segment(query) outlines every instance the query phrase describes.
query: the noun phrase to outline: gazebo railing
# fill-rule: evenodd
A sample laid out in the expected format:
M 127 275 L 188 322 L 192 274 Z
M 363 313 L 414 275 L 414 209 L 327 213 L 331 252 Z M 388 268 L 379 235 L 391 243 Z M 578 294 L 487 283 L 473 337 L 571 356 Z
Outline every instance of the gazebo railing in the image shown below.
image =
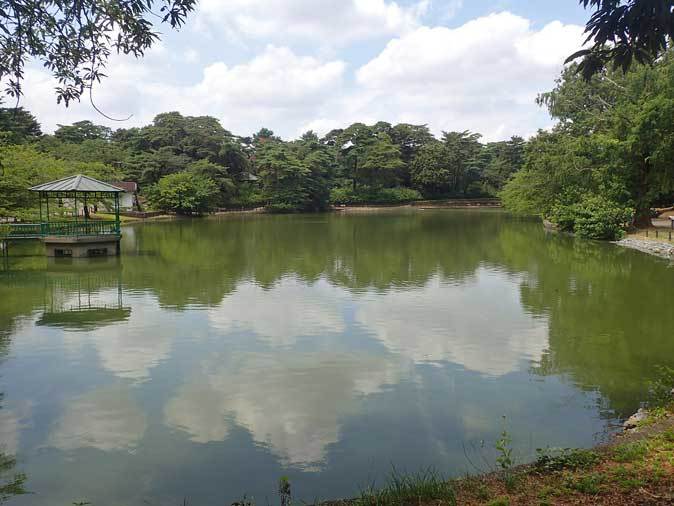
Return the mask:
M 111 235 L 120 235 L 119 222 L 106 220 L 95 220 L 82 222 L 70 221 L 56 222 L 30 223 L 10 224 L 10 232 L 9 237 L 34 237 L 57 236 L 76 236 Z
M 42 225 L 39 223 L 15 223 L 13 224 L 9 224 L 9 237 L 42 237 Z
M 70 221 L 64 222 L 54 222 L 42 223 L 43 231 L 43 235 L 66 236 L 110 235 L 115 234 L 119 234 L 119 222 L 113 221 L 97 221 L 75 222 Z

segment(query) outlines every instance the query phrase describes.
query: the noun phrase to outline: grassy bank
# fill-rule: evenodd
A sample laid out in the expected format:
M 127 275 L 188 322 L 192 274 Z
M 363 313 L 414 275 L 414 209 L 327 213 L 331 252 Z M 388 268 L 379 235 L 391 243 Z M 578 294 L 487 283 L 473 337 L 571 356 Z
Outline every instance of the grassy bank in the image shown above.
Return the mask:
M 455 482 L 455 504 L 500 506 L 517 505 L 586 505 L 674 504 L 674 416 L 670 413 L 659 412 L 635 432 L 621 434 L 611 444 L 590 450 L 572 449 L 542 452 L 535 463 L 513 469 L 510 477 L 504 472 L 483 476 L 466 478 Z
M 540 450 L 537 460 L 532 464 L 512 467 L 508 465 L 510 457 L 506 447 L 499 458 L 500 471 L 484 475 L 470 476 L 454 480 L 444 480 L 434 471 L 405 476 L 393 473 L 384 488 L 363 491 L 359 497 L 348 500 L 322 503 L 326 506 L 449 506 L 458 505 L 475 506 L 611 505 L 674 504 L 674 415 L 670 409 L 657 408 L 634 430 L 620 434 L 609 444 L 591 449 Z

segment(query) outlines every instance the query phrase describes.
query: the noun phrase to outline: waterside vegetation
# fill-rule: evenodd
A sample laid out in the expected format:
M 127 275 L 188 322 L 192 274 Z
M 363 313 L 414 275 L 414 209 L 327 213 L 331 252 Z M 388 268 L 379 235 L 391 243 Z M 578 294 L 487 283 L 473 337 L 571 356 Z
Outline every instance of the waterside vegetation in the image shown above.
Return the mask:
M 633 65 L 627 73 L 620 71 L 602 71 L 586 82 L 574 66 L 565 69 L 553 90 L 538 97 L 538 104 L 545 106 L 558 124 L 550 131 L 542 131 L 528 141 L 523 169 L 513 176 L 501 193 L 505 207 L 517 213 L 541 215 L 565 231 L 573 232 L 582 237 L 605 239 L 619 239 L 628 227 L 650 226 L 653 206 L 671 205 L 674 198 L 674 124 L 671 119 L 674 115 L 674 53 L 670 50 L 652 65 Z

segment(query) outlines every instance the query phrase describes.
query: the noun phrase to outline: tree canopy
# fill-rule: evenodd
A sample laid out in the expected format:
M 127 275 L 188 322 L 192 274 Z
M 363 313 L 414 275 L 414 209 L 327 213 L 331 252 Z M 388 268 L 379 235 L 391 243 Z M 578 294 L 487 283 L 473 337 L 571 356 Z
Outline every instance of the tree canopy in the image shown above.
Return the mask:
M 55 137 L 63 141 L 77 143 L 81 143 L 87 140 L 102 139 L 106 140 L 110 138 L 112 131 L 110 128 L 103 126 L 94 124 L 90 121 L 86 120 L 73 123 L 72 125 L 59 125 L 54 134 Z
M 20 107 L 16 108 L 0 108 L 0 132 L 4 132 L 4 139 L 0 137 L 0 143 L 18 144 L 39 138 L 42 134 L 40 125 L 31 113 Z

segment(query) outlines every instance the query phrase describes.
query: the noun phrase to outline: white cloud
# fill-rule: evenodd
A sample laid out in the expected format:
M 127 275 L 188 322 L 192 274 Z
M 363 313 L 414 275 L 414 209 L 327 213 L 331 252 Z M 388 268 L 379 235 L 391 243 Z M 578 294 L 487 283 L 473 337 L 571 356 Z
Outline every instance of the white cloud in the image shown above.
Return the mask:
M 577 48 L 582 38 L 583 27 L 553 22 L 536 32 L 529 20 L 506 12 L 502 12 L 473 20 L 455 29 L 422 27 L 390 42 L 380 54 L 357 70 L 357 83 L 372 96 L 366 111 L 384 120 L 429 123 L 435 131 L 469 129 L 481 132 L 489 139 L 533 131 L 547 118 L 534 105 L 535 95 L 551 86 L 562 67 L 564 58 Z
M 358 121 L 372 123 L 378 120 L 427 124 L 437 135 L 443 130 L 473 130 L 484 134 L 486 140 L 498 140 L 515 134 L 527 136 L 552 123 L 546 112 L 534 105 L 535 95 L 552 87 L 566 56 L 576 50 L 582 42 L 583 27 L 554 22 L 537 29 L 530 20 L 504 11 L 478 18 L 456 28 L 419 26 L 418 20 L 428 6 L 424 1 L 407 8 L 382 0 L 329 3 L 319 9 L 303 0 L 277 3 L 281 0 L 203 2 L 200 15 L 217 24 L 220 15 L 230 30 L 244 30 L 268 44 L 248 59 L 232 65 L 189 50 L 174 51 L 162 46 L 152 51 L 141 61 L 114 55 L 107 72 L 110 76 L 94 92 L 98 106 L 112 116 L 124 117 L 133 112 L 133 119 L 125 123 L 110 123 L 96 113 L 86 101 L 66 109 L 55 104 L 53 90 L 55 83 L 43 70 L 32 66 L 27 72 L 25 106 L 36 113 L 46 131 L 52 131 L 56 124 L 86 119 L 116 127 L 147 125 L 157 113 L 174 110 L 191 115 L 211 115 L 219 118 L 225 127 L 241 135 L 248 135 L 265 125 L 285 137 L 293 137 L 311 128 L 320 133 Z M 325 39 L 357 37 L 369 33 L 400 34 L 360 68 L 350 68 L 349 61 L 355 60 L 353 48 L 331 56 L 307 56 L 307 51 L 268 43 L 292 33 Z M 229 48 L 233 44 L 220 32 L 212 42 Z M 199 75 L 183 75 L 188 60 L 190 72 L 202 67 Z
M 259 54 L 248 62 L 232 66 L 217 62 L 206 65 L 199 82 L 185 85 L 165 82 L 162 78 L 169 70 L 161 70 L 167 56 L 153 53 L 140 62 L 124 57 L 113 57 L 108 70 L 110 77 L 95 92 L 96 104 L 112 117 L 124 117 L 131 113 L 135 114 L 132 120 L 122 123 L 109 122 L 96 113 L 85 100 L 67 109 L 56 104 L 53 91 L 56 83 L 42 70 L 29 68 L 25 85 L 26 95 L 23 105 L 36 114 L 45 131 L 51 131 L 59 124 L 67 124 L 80 119 L 87 119 L 118 128 L 148 124 L 157 113 L 176 110 L 188 115 L 210 115 L 218 117 L 227 128 L 242 134 L 251 133 L 263 126 L 298 124 L 311 117 L 311 111 L 331 97 L 341 86 L 346 64 L 339 60 L 324 62 L 312 57 L 298 56 L 288 48 L 269 45 Z
M 212 32 L 225 33 L 229 40 L 244 41 L 248 39 L 257 39 L 282 43 L 305 40 L 324 46 L 343 46 L 353 41 L 400 34 L 417 26 L 420 18 L 427 10 L 430 1 L 424 0 L 407 7 L 400 5 L 396 2 L 383 0 L 323 0 L 318 4 L 312 0 L 231 0 L 226 2 L 219 0 L 202 0 L 199 6 L 197 29 L 208 29 Z
M 312 57 L 298 57 L 289 48 L 270 46 L 263 52 L 248 63 L 235 66 L 230 68 L 222 62 L 212 64 L 205 68 L 202 81 L 196 86 L 190 89 L 191 99 L 206 100 L 213 104 L 241 105 L 247 107 L 273 107 L 280 108 L 299 107 L 306 103 L 314 103 L 325 98 L 327 90 L 339 82 L 345 69 L 345 64 L 339 60 L 323 63 Z

